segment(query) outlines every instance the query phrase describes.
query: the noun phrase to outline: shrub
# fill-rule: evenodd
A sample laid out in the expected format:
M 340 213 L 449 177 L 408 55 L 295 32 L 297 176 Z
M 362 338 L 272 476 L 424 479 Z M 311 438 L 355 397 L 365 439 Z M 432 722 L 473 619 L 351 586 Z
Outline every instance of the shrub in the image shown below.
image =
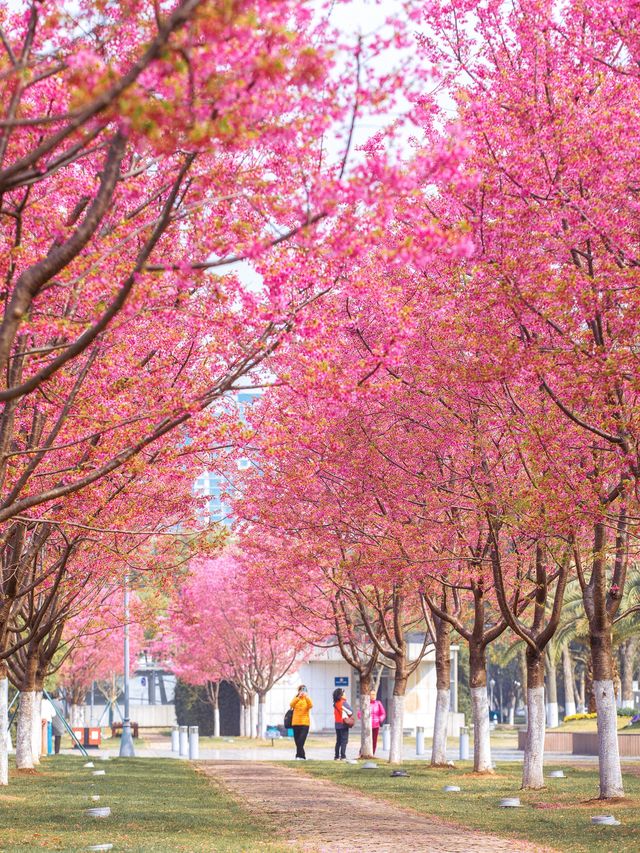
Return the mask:
M 588 720 L 597 718 L 597 714 L 595 713 L 579 713 L 567 716 L 565 716 L 563 721 L 566 722 L 582 720 Z
M 630 707 L 624 707 L 617 710 L 617 715 L 623 717 L 633 717 L 636 713 L 634 709 Z

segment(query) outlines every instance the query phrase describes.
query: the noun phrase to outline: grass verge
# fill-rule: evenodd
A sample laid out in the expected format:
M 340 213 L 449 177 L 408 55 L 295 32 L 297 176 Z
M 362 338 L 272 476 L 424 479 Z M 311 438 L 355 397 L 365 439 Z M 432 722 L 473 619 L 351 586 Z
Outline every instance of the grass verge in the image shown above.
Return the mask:
M 170 759 L 115 759 L 108 762 L 95 761 L 96 769 L 106 769 L 105 777 L 95 777 L 82 766 L 85 760 L 71 756 L 58 756 L 44 760 L 36 774 L 12 770 L 9 788 L 0 789 L 0 850 L 15 853 L 40 850 L 54 850 L 69 853 L 86 850 L 92 844 L 113 843 L 113 851 L 196 853 L 215 851 L 238 853 L 246 851 L 280 851 L 273 826 L 251 814 L 215 783 L 196 773 L 190 764 Z M 83 810 L 94 806 L 110 806 L 113 815 L 103 820 L 86 817 Z M 100 796 L 100 802 L 90 802 L 92 793 Z
M 520 791 L 522 764 L 500 764 L 494 776 L 474 776 L 468 763 L 462 762 L 454 769 L 432 769 L 424 763 L 406 762 L 404 767 L 410 774 L 409 778 L 391 778 L 389 764 L 380 764 L 376 770 L 364 770 L 355 765 L 308 761 L 294 766 L 308 773 L 444 820 L 504 836 L 523 839 L 565 853 L 636 853 L 640 848 L 640 779 L 638 775 L 625 774 L 626 800 L 615 804 L 604 804 L 592 799 L 597 796 L 598 780 L 596 771 L 565 767 L 566 779 L 547 779 L 547 787 L 539 791 Z M 595 826 L 590 823 L 591 815 L 612 814 L 622 823 L 617 827 Z M 499 798 L 519 795 L 524 807 L 517 809 L 503 809 L 498 806 Z M 460 793 L 444 793 L 444 785 L 460 785 Z

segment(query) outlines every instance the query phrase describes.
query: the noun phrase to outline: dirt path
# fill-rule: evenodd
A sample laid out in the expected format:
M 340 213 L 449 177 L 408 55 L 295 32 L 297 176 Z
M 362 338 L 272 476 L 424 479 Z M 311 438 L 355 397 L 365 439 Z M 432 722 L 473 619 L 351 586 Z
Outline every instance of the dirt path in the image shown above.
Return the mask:
M 200 762 L 198 766 L 204 773 L 217 779 L 247 806 L 271 818 L 293 850 L 317 853 L 344 851 L 374 850 L 378 853 L 504 853 L 531 853 L 544 850 L 520 841 L 508 840 L 474 830 L 451 826 L 415 812 L 344 788 L 329 781 L 314 778 L 292 768 L 263 763 L 213 761 Z

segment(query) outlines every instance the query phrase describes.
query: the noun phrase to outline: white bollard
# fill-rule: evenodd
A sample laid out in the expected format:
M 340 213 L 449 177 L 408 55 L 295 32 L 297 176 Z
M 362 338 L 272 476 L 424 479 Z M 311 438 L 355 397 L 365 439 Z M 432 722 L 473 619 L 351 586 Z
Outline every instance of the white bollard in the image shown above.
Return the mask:
M 189 753 L 188 738 L 188 726 L 179 726 L 179 756 L 182 757 L 187 758 Z
M 172 728 L 171 735 L 171 751 L 175 753 L 179 752 L 179 730 L 177 726 Z
M 425 751 L 425 744 L 424 727 L 417 726 L 416 729 L 416 755 L 420 756 L 424 755 Z
M 197 760 L 199 757 L 199 731 L 198 726 L 191 726 L 188 731 L 189 753 L 189 760 Z
M 382 731 L 383 749 L 385 751 L 390 751 L 390 725 L 385 723 L 382 727 Z
M 467 727 L 460 727 L 459 744 L 459 756 L 460 760 L 469 760 L 469 731 Z

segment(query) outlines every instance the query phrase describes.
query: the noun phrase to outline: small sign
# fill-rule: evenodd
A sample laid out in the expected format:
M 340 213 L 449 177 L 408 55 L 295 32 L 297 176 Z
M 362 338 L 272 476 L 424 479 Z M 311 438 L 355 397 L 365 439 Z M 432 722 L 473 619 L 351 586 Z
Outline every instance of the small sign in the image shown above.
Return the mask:
M 336 676 L 334 679 L 334 683 L 336 687 L 347 687 L 349 684 L 349 676 Z
M 140 680 L 141 686 L 146 686 L 147 680 L 145 679 L 147 678 L 143 676 Z

